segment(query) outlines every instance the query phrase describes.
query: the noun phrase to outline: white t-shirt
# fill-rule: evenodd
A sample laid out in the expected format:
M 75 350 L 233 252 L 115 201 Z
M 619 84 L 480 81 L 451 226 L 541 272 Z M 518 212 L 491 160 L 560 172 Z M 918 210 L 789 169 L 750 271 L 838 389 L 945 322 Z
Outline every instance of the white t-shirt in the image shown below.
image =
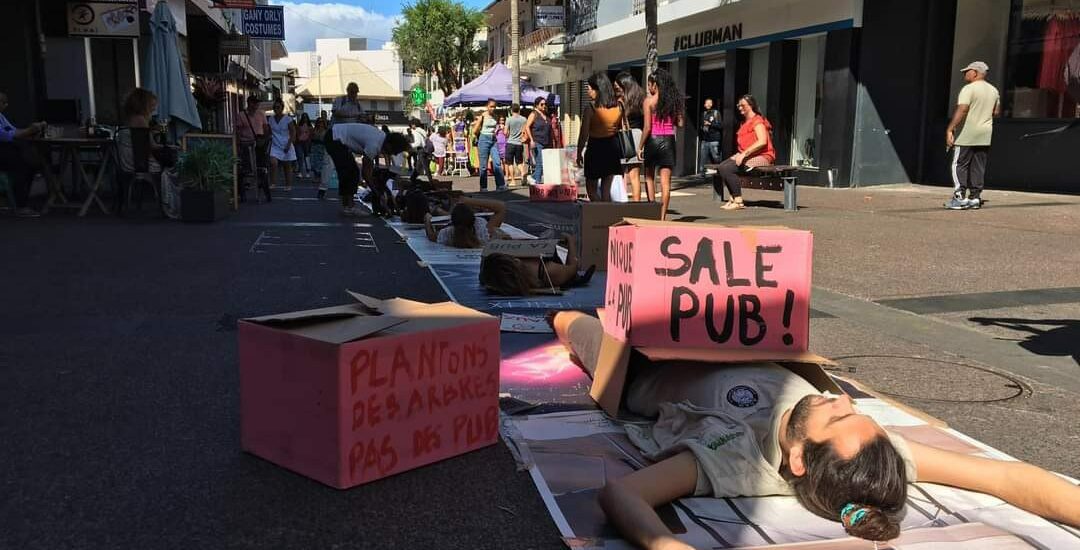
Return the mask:
M 355 153 L 360 153 L 372 159 L 376 158 L 380 153 L 387 134 L 375 126 L 361 123 L 343 123 L 334 125 L 331 130 L 333 139 L 340 142 Z
M 657 460 L 688 450 L 693 451 L 698 463 L 698 480 L 694 495 L 713 495 L 721 497 L 780 495 L 793 494 L 789 484 L 779 472 L 783 457 L 779 442 L 779 428 L 783 414 L 805 396 L 821 393 L 804 379 L 773 362 L 724 367 L 705 364 L 674 364 L 645 367 L 636 375 L 628 389 L 626 407 L 633 412 L 647 416 L 658 416 L 656 422 L 648 425 L 627 425 L 628 436 L 650 459 Z M 906 444 L 899 436 L 890 434 L 890 440 L 904 459 L 910 481 L 916 480 L 914 463 Z
M 482 245 L 487 243 L 490 239 L 490 235 L 486 221 L 482 218 L 476 216 L 474 224 L 474 230 L 477 238 Z M 453 240 L 454 230 L 454 226 L 449 226 L 440 230 L 437 235 L 437 243 L 444 245 L 451 245 Z
M 433 147 L 433 155 L 438 158 L 446 157 L 447 151 L 447 139 L 444 137 L 437 134 L 430 137 Z
M 427 132 L 420 128 L 415 128 L 411 131 L 412 137 L 412 148 L 424 148 L 426 144 L 427 136 Z

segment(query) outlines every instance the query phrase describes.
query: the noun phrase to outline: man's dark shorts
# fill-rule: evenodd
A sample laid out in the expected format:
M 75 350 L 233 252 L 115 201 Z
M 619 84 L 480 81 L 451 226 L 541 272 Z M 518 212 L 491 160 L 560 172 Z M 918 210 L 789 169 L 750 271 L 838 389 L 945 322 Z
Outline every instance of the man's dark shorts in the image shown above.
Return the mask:
M 506 155 L 507 157 L 505 162 L 508 164 L 524 164 L 524 146 L 521 144 L 512 144 L 508 143 L 506 146 Z

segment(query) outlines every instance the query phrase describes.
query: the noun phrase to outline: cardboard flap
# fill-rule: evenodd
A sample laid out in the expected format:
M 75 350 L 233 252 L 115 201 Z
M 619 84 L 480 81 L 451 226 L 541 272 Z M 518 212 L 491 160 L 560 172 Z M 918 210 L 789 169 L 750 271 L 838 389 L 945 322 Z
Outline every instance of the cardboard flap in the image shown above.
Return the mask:
M 362 303 L 303 311 L 278 314 L 246 319 L 244 321 L 266 326 L 319 341 L 335 344 L 340 344 L 365 338 L 391 327 L 405 323 L 408 319 L 385 315 L 371 314 Z
M 505 254 L 513 257 L 530 258 L 547 257 L 554 256 L 557 251 L 556 245 L 558 241 L 553 239 L 541 239 L 515 240 L 502 239 L 498 240 L 491 240 L 485 245 L 482 252 L 482 256 L 486 256 L 497 253 Z
M 380 309 L 383 305 L 384 301 L 362 294 L 349 290 L 345 291 L 354 299 L 356 300 L 357 304 L 363 308 L 371 314 L 380 314 Z

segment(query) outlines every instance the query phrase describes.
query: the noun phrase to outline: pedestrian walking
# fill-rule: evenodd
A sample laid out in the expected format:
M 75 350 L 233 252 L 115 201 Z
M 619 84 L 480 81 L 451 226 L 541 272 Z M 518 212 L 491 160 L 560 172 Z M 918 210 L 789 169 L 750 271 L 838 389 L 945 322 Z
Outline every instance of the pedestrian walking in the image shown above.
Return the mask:
M 615 135 L 620 127 L 624 111 L 618 101 L 611 82 L 605 72 L 597 71 L 587 79 L 587 92 L 590 102 L 584 109 L 582 117 L 582 131 L 579 136 L 577 158 L 577 164 L 584 167 L 586 190 L 591 201 L 601 201 L 606 202 L 611 200 L 611 187 L 614 176 L 622 174 L 621 150 Z
M 506 118 L 503 116 L 499 116 L 495 134 L 496 140 L 496 147 L 499 152 L 499 158 L 504 161 L 504 166 L 505 168 L 506 150 L 508 140 L 508 136 L 506 122 Z
M 643 145 L 639 147 L 639 157 L 644 160 L 647 191 L 649 201 L 655 200 L 656 171 L 659 171 L 661 190 L 661 220 L 665 219 L 670 199 L 670 186 L 671 176 L 675 163 L 675 127 L 683 127 L 685 103 L 683 94 L 676 85 L 670 73 L 663 68 L 649 75 L 647 88 L 649 95 L 644 104 L 644 112 L 645 126 L 643 130 Z
M 507 121 L 506 167 L 510 184 L 514 185 L 519 179 L 524 177 L 524 149 L 523 138 L 527 118 L 520 114 L 521 108 L 520 104 L 513 104 L 511 108 L 511 116 Z
M 310 142 L 310 154 L 308 159 L 317 182 L 317 199 L 323 199 L 329 187 L 329 182 L 331 178 L 336 172 L 324 169 L 327 160 L 324 142 L 325 136 L 328 131 L 328 121 L 321 117 L 316 119 L 312 133 L 312 138 Z
M 776 155 L 771 138 L 771 124 L 760 112 L 755 98 L 748 94 L 740 98 L 737 104 L 737 110 L 744 119 L 737 132 L 737 153 L 720 164 L 718 171 L 722 181 L 733 197 L 721 208 L 727 210 L 744 209 L 745 207 L 741 193 L 740 172 L 757 167 L 770 165 L 775 162 Z M 717 194 L 722 194 L 722 189 L 716 188 Z
M 279 98 L 273 101 L 273 116 L 268 119 L 268 125 L 271 132 L 270 165 L 269 183 L 271 188 L 275 187 L 277 171 L 280 164 L 284 172 L 285 184 L 284 191 L 291 191 L 293 182 L 293 164 L 297 159 L 294 145 L 296 137 L 296 125 L 294 120 L 291 116 L 284 114 L 284 102 Z
M 635 150 L 640 149 L 642 144 L 642 133 L 644 126 L 644 118 L 643 109 L 646 93 L 629 71 L 623 71 L 618 74 L 613 82 L 613 87 L 622 107 L 633 137 Z M 631 201 L 641 201 L 641 194 L 640 175 L 642 163 L 641 158 L 636 157 L 623 160 L 624 174 L 624 181 L 630 185 L 629 194 Z
M 310 177 L 312 170 L 310 162 L 312 138 L 314 128 L 309 115 L 304 112 L 300 117 L 297 127 L 297 140 L 296 144 L 297 164 L 297 170 L 302 178 L 306 178 Z
M 532 183 L 538 185 L 544 183 L 543 162 L 543 150 L 551 146 L 551 127 L 547 115 L 547 98 L 537 98 L 534 102 L 534 107 L 525 124 L 525 139 L 530 145 L 530 151 L 534 165 L 532 177 Z M 556 181 L 559 175 L 555 175 Z
M 955 112 L 946 130 L 946 150 L 952 149 L 953 154 L 951 168 L 954 185 L 953 197 L 945 204 L 946 208 L 954 210 L 981 208 L 985 174 L 993 127 L 993 117 L 1000 115 L 1000 96 L 998 90 L 985 80 L 989 67 L 985 62 L 975 61 L 966 66 L 962 71 L 966 84 L 960 91 Z M 955 135 L 956 128 L 963 126 L 959 135 Z
M 698 174 L 702 177 L 706 176 L 705 164 L 717 164 L 721 162 L 720 143 L 723 138 L 722 118 L 720 112 L 714 108 L 713 98 L 705 98 L 704 103 L 704 109 L 701 116 L 701 127 L 699 133 L 700 144 L 699 149 Z
M 507 187 L 504 178 L 501 161 L 496 145 L 495 131 L 497 124 L 495 114 L 496 100 L 488 99 L 486 106 L 486 110 L 474 121 L 472 129 L 477 141 L 478 154 L 477 165 L 479 172 L 481 191 L 487 191 L 488 160 L 491 159 L 496 185 L 496 191 L 505 191 Z
M 354 82 L 350 82 L 346 88 L 346 96 L 335 99 L 332 105 L 332 124 L 343 123 L 353 123 L 362 122 L 366 115 L 364 109 L 361 107 L 358 96 L 359 90 L 358 85 Z
M 428 133 L 419 120 L 414 119 L 410 121 L 410 128 L 411 150 L 410 155 L 411 165 L 411 173 L 414 175 L 426 175 L 431 179 L 429 160 L 427 153 Z
M 237 113 L 234 131 L 237 139 L 241 166 L 247 174 L 254 177 L 258 189 L 264 192 L 267 202 L 272 200 L 267 177 L 268 152 L 269 146 L 267 139 L 269 132 L 265 112 L 260 108 L 261 102 L 258 96 L 252 95 L 247 98 L 247 108 Z M 241 201 L 246 195 L 245 191 L 241 195 Z

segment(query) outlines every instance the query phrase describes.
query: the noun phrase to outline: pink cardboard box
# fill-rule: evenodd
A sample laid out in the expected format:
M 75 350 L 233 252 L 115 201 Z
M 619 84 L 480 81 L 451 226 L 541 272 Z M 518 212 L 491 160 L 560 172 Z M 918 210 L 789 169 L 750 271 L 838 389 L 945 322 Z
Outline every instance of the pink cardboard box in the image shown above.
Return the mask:
M 578 196 L 578 186 L 571 184 L 538 184 L 536 185 L 530 185 L 530 201 L 545 202 L 569 202 L 576 201 Z
M 812 251 L 811 232 L 779 228 L 731 227 L 702 224 L 628 219 L 610 228 L 604 326 L 606 333 L 633 346 L 668 348 L 767 352 L 800 353 L 808 350 Z
M 241 423 L 242 449 L 335 488 L 348 488 L 491 445 L 498 441 L 499 319 L 453 303 L 427 304 L 398 298 L 382 301 L 353 293 L 359 303 L 328 308 L 246 319 L 239 324 Z

